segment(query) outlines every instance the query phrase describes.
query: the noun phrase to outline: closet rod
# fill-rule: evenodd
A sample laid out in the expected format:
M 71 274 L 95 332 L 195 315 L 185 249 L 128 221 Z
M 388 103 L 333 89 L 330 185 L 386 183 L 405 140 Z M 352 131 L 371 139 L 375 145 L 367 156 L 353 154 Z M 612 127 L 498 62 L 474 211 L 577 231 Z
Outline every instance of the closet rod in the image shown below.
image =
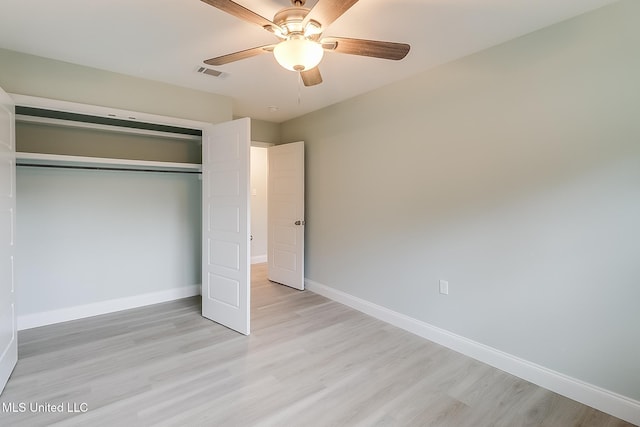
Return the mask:
M 48 168 L 76 169 L 93 170 L 127 171 L 148 172 L 173 173 L 201 174 L 201 171 L 181 170 L 166 170 L 156 169 L 134 168 L 124 168 L 104 166 L 97 166 L 63 165 L 50 165 L 40 164 L 18 163 L 17 166 L 31 167 Z

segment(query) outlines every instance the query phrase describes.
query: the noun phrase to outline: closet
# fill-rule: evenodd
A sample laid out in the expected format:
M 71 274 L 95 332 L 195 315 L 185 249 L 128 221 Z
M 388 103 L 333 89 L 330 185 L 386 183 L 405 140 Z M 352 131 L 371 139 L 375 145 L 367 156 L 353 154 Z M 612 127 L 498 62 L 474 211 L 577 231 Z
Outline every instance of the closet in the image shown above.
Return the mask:
M 239 332 L 248 333 L 248 296 L 249 254 L 248 248 L 249 120 L 244 119 L 217 125 L 148 115 L 152 120 L 132 116 L 120 117 L 106 113 L 93 114 L 21 104 L 21 95 L 16 98 L 16 192 L 17 196 L 16 299 L 18 330 L 200 294 L 203 288 L 203 315 L 228 326 L 224 316 L 240 319 Z M 219 317 L 209 303 L 231 310 Z M 203 180 L 202 163 L 203 153 L 207 160 Z M 100 107 L 80 106 L 92 110 L 106 110 Z
M 19 235 L 17 250 L 17 312 L 20 329 L 63 320 L 65 311 L 96 308 L 96 313 L 109 311 L 113 300 L 146 297 L 153 298 L 199 294 L 200 278 L 201 206 L 201 131 L 197 130 L 16 106 L 16 144 L 17 228 Z

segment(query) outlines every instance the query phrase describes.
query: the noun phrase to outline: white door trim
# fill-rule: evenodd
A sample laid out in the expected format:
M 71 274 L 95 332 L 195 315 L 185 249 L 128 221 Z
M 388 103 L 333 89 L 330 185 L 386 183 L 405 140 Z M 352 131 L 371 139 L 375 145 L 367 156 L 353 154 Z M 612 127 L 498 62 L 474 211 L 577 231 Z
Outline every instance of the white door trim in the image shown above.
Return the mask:
M 13 101 L 0 87 L 0 108 L 6 121 L 3 120 L 2 132 L 0 136 L 0 211 L 0 234 L 0 346 L 0 393 L 2 392 L 17 362 L 17 328 L 15 302 L 15 277 L 14 273 L 16 206 L 16 187 L 15 183 L 16 171 L 15 146 L 15 113 Z
M 186 119 L 128 110 L 59 100 L 26 95 L 10 93 L 10 95 L 16 105 L 27 107 L 49 109 L 64 112 L 102 116 L 122 120 L 137 122 L 144 122 L 162 125 L 167 125 L 194 129 L 203 131 L 206 127 L 211 125 L 211 123 Z

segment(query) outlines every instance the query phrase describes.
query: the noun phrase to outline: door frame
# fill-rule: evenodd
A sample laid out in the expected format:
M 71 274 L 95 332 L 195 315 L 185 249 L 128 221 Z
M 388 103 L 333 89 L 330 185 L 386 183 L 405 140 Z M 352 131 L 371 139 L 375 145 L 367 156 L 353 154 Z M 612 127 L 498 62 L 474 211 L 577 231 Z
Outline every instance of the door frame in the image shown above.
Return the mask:
M 0 244 L 7 250 L 2 251 L 3 260 L 0 261 L 7 267 L 8 282 L 2 281 L 3 292 L 9 295 L 8 301 L 3 301 L 2 321 L 3 341 L 0 348 L 0 393 L 2 393 L 17 363 L 18 358 L 15 283 L 14 265 L 15 249 L 16 201 L 15 120 L 15 105 L 12 98 L 0 87 L 0 98 L 1 108 L 6 111 L 9 119 L 7 123 L 8 131 L 8 140 L 0 155 L 4 164 L 3 168 L 7 169 L 9 173 L 8 192 L 0 196 L 6 201 L 2 203 L 3 215 L 9 218 L 8 224 L 3 221 L 2 225 L 3 229 L 3 240 Z M 9 241 L 4 240 L 5 236 Z
M 14 101 L 15 105 L 29 107 L 48 109 L 73 113 L 103 116 L 109 116 L 110 118 L 134 122 L 143 122 L 188 128 L 205 131 L 212 123 L 155 114 L 94 105 L 39 97 L 12 93 L 8 94 Z

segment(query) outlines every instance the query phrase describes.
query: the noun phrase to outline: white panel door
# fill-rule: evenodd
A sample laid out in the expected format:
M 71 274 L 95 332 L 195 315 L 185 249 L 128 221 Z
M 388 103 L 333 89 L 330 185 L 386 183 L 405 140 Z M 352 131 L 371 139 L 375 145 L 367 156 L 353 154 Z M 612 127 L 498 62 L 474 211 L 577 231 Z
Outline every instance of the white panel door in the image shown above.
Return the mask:
M 15 308 L 14 281 L 15 225 L 15 145 L 14 116 L 15 112 L 13 100 L 0 88 L 0 393 L 4 388 L 6 383 L 14 368 L 17 361 L 17 332 Z
M 296 142 L 274 146 L 268 148 L 268 209 L 268 276 L 270 280 L 298 289 L 304 290 L 304 142 Z
M 203 138 L 202 180 L 203 218 L 202 301 L 202 312 L 203 316 L 246 335 L 250 333 L 250 269 L 249 232 L 250 227 L 249 200 L 250 170 L 249 166 L 250 152 L 250 120 L 246 118 L 212 126 L 204 131 Z

